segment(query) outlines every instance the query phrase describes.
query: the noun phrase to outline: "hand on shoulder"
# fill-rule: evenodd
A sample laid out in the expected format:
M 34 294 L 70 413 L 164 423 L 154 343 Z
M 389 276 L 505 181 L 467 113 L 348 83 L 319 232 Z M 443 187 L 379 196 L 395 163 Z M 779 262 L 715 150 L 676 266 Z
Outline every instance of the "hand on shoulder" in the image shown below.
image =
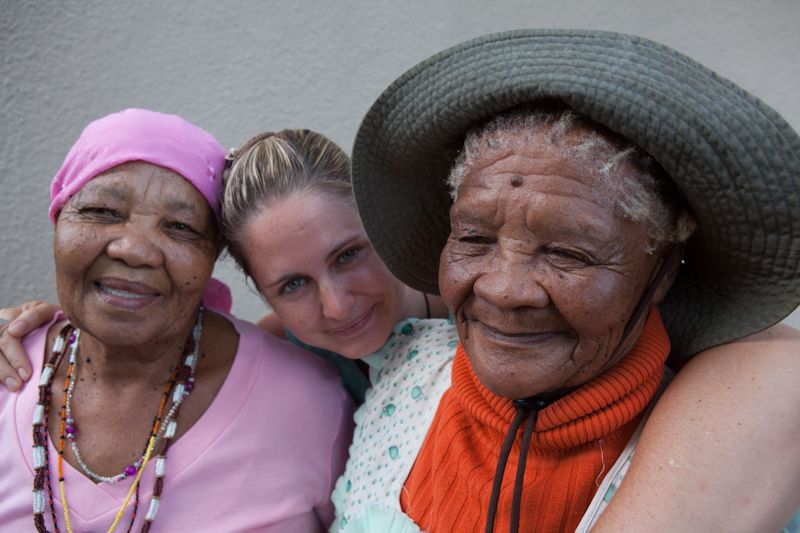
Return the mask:
M 22 339 L 32 331 L 50 321 L 59 310 L 59 306 L 40 301 L 30 301 L 19 306 L 0 309 L 0 319 L 9 320 L 8 324 L 0 324 L 0 381 L 8 390 L 15 392 L 19 390 L 24 382 L 28 380 L 32 374 L 31 363 L 21 344 Z

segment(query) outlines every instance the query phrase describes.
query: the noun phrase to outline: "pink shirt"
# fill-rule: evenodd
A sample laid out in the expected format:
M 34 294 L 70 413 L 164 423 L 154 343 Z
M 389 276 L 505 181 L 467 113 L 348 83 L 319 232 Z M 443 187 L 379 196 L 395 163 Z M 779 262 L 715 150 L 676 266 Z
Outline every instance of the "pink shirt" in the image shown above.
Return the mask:
M 210 407 L 189 431 L 176 441 L 168 453 L 163 493 L 152 531 L 233 532 L 302 532 L 323 531 L 333 521 L 333 509 L 329 499 L 333 484 L 344 467 L 352 430 L 352 406 L 334 369 L 313 355 L 268 334 L 249 323 L 230 318 L 240 335 L 239 348 L 231 370 Z M 0 387 L 0 531 L 33 531 L 32 508 L 32 418 L 37 396 L 47 326 L 28 335 L 23 344 L 39 368 L 20 394 L 13 394 Z M 73 530 L 80 533 L 105 532 L 112 522 L 133 480 L 129 479 L 115 484 L 96 484 L 65 462 L 65 484 Z M 147 510 L 152 489 L 154 462 L 150 462 L 142 475 L 141 501 L 133 531 L 138 531 Z M 52 481 L 60 529 L 65 532 L 55 471 L 57 453 L 51 442 L 49 447 Z M 129 514 L 125 514 L 117 531 L 125 531 Z M 47 528 L 53 531 L 49 509 L 46 515 Z

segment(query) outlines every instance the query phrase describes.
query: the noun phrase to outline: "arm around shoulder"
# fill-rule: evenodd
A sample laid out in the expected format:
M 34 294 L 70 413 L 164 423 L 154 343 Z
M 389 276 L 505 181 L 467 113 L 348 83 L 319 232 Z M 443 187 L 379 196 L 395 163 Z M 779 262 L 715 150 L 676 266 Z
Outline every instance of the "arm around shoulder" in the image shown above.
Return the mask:
M 729 532 L 780 531 L 800 505 L 800 385 L 800 331 L 780 323 L 762 332 L 699 353 L 681 370 L 660 399 L 647 423 L 626 479 L 592 532 L 631 531 L 720 531 Z

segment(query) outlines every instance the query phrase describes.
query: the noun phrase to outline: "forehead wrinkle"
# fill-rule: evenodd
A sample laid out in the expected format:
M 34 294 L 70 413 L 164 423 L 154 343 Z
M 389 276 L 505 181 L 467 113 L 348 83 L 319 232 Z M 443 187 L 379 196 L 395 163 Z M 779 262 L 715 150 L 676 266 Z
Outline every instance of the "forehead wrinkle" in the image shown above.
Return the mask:
M 72 197 L 78 199 L 88 195 L 101 196 L 109 196 L 111 199 L 119 201 L 124 201 L 130 198 L 131 193 L 128 187 L 125 187 L 120 184 L 107 184 L 90 181 Z

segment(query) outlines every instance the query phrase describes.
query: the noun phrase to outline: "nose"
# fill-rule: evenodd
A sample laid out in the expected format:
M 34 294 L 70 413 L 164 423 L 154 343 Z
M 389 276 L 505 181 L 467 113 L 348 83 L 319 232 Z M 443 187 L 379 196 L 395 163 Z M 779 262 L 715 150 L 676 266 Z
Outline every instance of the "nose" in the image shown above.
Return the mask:
M 330 281 L 319 281 L 319 295 L 322 314 L 325 318 L 336 320 L 341 320 L 347 318 L 351 309 L 355 302 L 355 297 L 346 285 Z
M 481 274 L 474 282 L 474 291 L 476 295 L 499 309 L 515 309 L 524 307 L 541 308 L 547 307 L 551 302 L 549 294 L 542 283 L 546 274 L 533 263 L 526 261 L 515 261 L 497 260 L 491 269 Z
M 163 264 L 163 253 L 156 241 L 157 237 L 147 228 L 139 228 L 132 224 L 127 224 L 121 230 L 120 234 L 107 245 L 107 255 L 113 259 L 119 260 L 132 267 L 150 267 L 155 268 Z

